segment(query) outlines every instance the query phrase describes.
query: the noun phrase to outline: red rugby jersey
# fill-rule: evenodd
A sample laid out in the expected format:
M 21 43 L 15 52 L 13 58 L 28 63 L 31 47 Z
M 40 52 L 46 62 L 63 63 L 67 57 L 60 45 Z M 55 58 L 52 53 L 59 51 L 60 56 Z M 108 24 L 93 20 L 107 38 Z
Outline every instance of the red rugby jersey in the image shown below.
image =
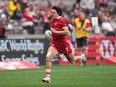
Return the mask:
M 67 46 L 68 46 L 68 44 L 66 40 L 66 35 L 62 35 L 58 34 L 52 32 L 52 44 L 54 44 L 57 48 L 61 48 L 61 49 Z M 56 29 L 58 31 L 63 31 L 62 27 L 63 28 L 64 27 L 68 27 L 67 24 L 67 22 L 65 18 L 59 17 L 56 19 L 54 19 L 50 21 L 50 24 L 51 28 Z

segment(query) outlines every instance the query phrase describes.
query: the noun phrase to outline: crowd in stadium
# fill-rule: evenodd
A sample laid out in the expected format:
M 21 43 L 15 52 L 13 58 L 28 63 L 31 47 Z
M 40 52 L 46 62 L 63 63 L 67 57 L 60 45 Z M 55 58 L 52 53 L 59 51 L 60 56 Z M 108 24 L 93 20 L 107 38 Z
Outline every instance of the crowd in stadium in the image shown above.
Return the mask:
M 3 2 L 6 0 L 1 0 L 0 3 L 0 28 L 2 28 L 2 32 L 0 35 L 1 38 L 6 38 L 5 34 L 44 34 L 45 30 L 50 29 L 49 23 L 50 17 L 50 7 L 56 5 L 61 7 L 63 11 L 63 15 L 67 20 L 71 33 L 74 27 L 74 22 L 75 18 L 77 18 L 80 11 L 86 12 L 85 13 L 87 18 L 91 21 L 91 17 L 98 17 L 99 24 L 101 33 L 107 36 L 108 33 L 112 34 L 112 33 L 116 32 L 116 1 L 114 0 L 75 0 L 75 2 L 72 6 L 68 6 L 63 3 L 64 0 L 57 2 L 53 5 L 50 0 L 46 0 L 47 3 L 49 3 L 45 6 L 43 6 L 39 5 L 39 2 L 35 4 L 28 3 L 31 1 L 29 0 L 8 0 L 8 3 Z M 91 33 L 95 33 L 93 27 Z

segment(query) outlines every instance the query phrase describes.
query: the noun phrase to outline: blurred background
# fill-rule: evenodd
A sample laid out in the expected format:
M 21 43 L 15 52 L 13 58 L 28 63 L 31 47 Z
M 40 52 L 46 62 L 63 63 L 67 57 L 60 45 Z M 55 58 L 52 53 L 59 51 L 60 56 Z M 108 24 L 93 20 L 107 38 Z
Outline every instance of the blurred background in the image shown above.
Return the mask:
M 87 17 L 87 18 L 91 20 L 92 17 L 98 17 L 99 24 L 100 28 L 100 32 L 102 36 L 105 36 L 107 32 L 113 31 L 111 32 L 116 32 L 116 1 L 114 0 L 70 0 L 72 1 L 68 0 L 0 0 L 0 23 L 3 28 L 4 28 L 4 32 L 1 38 L 5 38 L 8 37 L 9 39 L 8 35 L 20 34 L 23 35 L 31 34 L 32 35 L 39 34 L 44 34 L 45 30 L 49 29 L 50 12 L 50 8 L 55 5 L 59 6 L 61 7 L 63 11 L 63 15 L 68 21 L 70 29 L 71 30 L 74 25 L 74 21 L 76 17 L 77 18 L 80 11 L 84 11 Z M 110 26 L 106 29 L 103 29 L 105 28 L 101 25 L 105 22 L 108 22 Z M 90 34 L 90 36 L 93 36 L 94 34 L 94 28 L 92 28 L 92 30 Z

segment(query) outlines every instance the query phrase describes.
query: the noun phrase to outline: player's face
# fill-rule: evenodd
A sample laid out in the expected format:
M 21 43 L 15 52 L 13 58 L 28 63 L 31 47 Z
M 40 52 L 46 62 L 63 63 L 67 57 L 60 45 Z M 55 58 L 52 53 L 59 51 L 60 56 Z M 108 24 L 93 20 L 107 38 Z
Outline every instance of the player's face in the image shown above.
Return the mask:
M 51 12 L 51 17 L 54 19 L 58 18 L 59 15 L 55 9 L 52 9 Z

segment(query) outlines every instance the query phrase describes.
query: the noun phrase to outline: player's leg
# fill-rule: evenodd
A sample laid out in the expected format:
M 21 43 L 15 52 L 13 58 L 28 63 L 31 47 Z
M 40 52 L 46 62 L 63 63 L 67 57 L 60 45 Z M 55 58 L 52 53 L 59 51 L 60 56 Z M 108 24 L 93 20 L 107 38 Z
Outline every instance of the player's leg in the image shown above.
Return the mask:
M 86 55 L 87 53 L 87 43 L 88 45 L 87 37 L 84 37 L 82 41 L 82 48 L 81 46 L 82 53 Z
M 75 56 L 71 53 L 72 54 L 65 55 L 67 59 L 71 64 L 76 64 L 74 63 L 78 62 L 82 60 L 82 57 L 80 56 Z
M 82 52 L 82 50 L 81 52 L 82 42 L 81 38 L 77 38 L 79 39 L 76 39 L 77 48 L 77 52 L 80 57 Z
M 77 38 L 76 41 L 77 46 L 77 50 L 78 56 L 81 56 L 84 58 L 83 55 L 81 55 L 82 53 L 82 45 L 83 47 L 82 42 L 83 39 L 81 38 Z M 81 65 L 83 65 L 83 60 L 82 58 Z
M 87 57 L 86 59 L 87 52 L 87 48 L 88 47 L 84 46 L 82 48 L 82 54 L 81 55 L 83 59 L 82 61 L 82 65 L 86 65 L 86 63 Z
M 83 60 L 82 61 L 85 66 L 86 64 L 86 59 L 87 55 L 86 57 L 87 53 L 87 45 L 88 41 L 87 43 L 87 37 L 83 37 L 82 42 L 81 53 L 82 51 L 81 55 L 83 58 Z
M 48 83 L 52 82 L 51 81 L 50 78 L 51 72 L 52 62 L 52 58 L 53 60 L 54 56 L 58 54 L 58 51 L 52 46 L 50 46 L 47 53 L 46 58 L 46 77 L 41 79 L 43 80 L 41 81 Z
M 67 46 L 65 49 L 67 50 L 63 51 L 63 52 L 66 57 L 70 63 L 75 64 L 77 62 L 82 60 L 82 57 L 80 56 L 74 56 L 73 52 L 70 46 L 71 45 Z

